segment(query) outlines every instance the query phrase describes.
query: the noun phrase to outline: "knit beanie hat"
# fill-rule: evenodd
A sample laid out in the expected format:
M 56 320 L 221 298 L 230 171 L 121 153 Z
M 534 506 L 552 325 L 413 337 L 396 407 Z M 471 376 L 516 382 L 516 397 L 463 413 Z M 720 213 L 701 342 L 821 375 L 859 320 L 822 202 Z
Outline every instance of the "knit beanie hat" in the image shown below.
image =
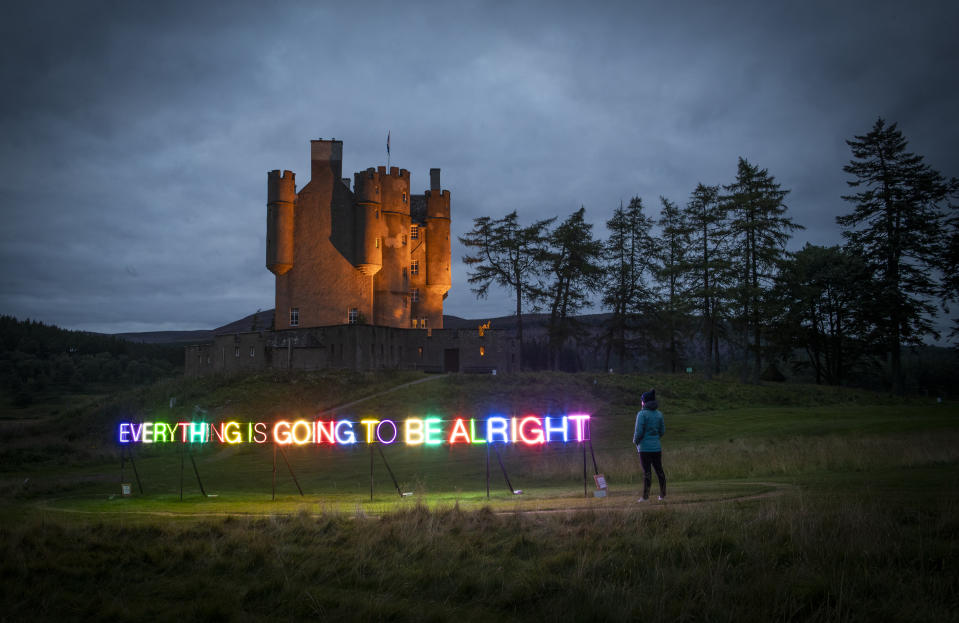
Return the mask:
M 643 393 L 641 399 L 644 406 L 649 409 L 654 410 L 658 408 L 658 403 L 656 399 L 655 393 L 655 389 L 650 390 L 650 391 Z

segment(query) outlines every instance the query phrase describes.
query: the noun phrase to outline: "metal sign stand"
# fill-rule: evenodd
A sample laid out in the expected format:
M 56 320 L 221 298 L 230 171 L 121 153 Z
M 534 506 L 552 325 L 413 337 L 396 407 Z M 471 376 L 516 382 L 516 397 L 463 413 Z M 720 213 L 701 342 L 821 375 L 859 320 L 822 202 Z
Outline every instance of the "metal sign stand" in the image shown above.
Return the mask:
M 199 486 L 201 492 L 204 497 L 209 497 L 205 490 L 201 480 L 195 460 L 192 451 L 190 451 L 189 454 L 195 475 L 197 479 Z
M 183 447 L 178 445 L 180 461 L 179 490 L 179 498 L 181 502 L 183 499 L 184 462 L 183 451 Z M 204 497 L 209 497 L 205 490 L 192 452 L 187 447 L 187 449 L 196 478 L 201 492 Z
M 588 483 L 587 471 L 586 448 L 586 443 L 585 439 L 582 443 L 583 459 L 583 466 L 584 488 L 584 497 L 588 497 L 587 487 Z
M 288 459 L 283 449 L 278 446 L 275 442 L 273 445 L 274 450 L 273 455 L 273 485 L 272 500 L 275 501 L 276 485 L 276 453 L 279 452 L 284 461 L 301 497 L 303 497 L 304 493 Z
M 513 495 L 519 495 L 524 492 L 521 490 L 514 489 L 511 483 L 506 470 L 500 454 L 498 450 L 494 448 L 497 456 L 498 461 L 509 489 Z
M 143 488 L 133 456 L 132 449 L 125 445 L 121 446 L 121 457 L 120 476 L 121 486 L 125 480 L 124 473 L 125 462 L 127 458 L 131 463 L 140 493 L 143 494 Z
M 491 443 L 487 442 L 486 445 L 486 490 L 487 498 L 490 499 L 490 452 L 489 452 Z
M 412 492 L 403 492 L 401 488 L 399 487 L 398 482 L 386 458 L 381 446 L 377 445 L 376 447 L 386 467 L 396 489 L 400 497 L 406 497 L 412 495 Z M 372 489 L 372 479 L 371 481 L 371 491 Z M 372 466 L 371 468 L 371 476 L 372 474 Z M 372 493 L 371 498 L 372 500 Z
M 179 446 L 180 470 L 179 484 L 180 496 L 180 501 L 184 500 L 183 499 L 183 473 L 184 469 L 183 450 L 182 446 Z

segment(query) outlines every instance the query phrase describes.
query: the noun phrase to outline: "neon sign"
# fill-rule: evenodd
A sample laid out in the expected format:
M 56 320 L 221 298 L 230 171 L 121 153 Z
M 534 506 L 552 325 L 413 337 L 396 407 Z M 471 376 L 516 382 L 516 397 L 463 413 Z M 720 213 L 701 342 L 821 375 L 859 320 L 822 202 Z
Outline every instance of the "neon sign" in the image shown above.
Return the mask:
M 119 423 L 118 439 L 121 444 L 139 443 L 146 444 L 179 443 L 204 444 L 208 443 L 235 444 L 249 443 L 262 444 L 271 442 L 281 445 L 301 446 L 308 445 L 345 445 L 378 443 L 388 445 L 400 442 L 413 446 L 501 443 L 507 444 L 518 443 L 532 446 L 558 442 L 581 442 L 589 440 L 589 414 L 576 413 L 562 416 L 542 416 L 530 415 L 518 417 L 491 416 L 483 420 L 468 418 L 443 419 L 438 417 L 408 418 L 401 422 L 389 419 L 335 420 L 279 420 L 273 423 L 224 421 L 218 423 L 200 422 L 183 422 L 169 423 L 160 421 L 124 422 Z

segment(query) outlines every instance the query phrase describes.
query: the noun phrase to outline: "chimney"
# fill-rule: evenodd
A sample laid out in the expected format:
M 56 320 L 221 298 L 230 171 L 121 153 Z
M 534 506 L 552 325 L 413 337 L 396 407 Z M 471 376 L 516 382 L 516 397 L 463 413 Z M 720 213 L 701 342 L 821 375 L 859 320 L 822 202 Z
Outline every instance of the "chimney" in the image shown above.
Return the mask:
M 440 168 L 430 168 L 430 191 L 438 191 L 441 189 L 440 174 Z
M 317 171 L 317 167 L 330 169 L 333 174 L 333 179 L 341 179 L 342 175 L 342 154 L 343 142 L 335 139 L 327 140 L 319 139 L 311 141 L 311 159 L 313 162 L 313 169 Z

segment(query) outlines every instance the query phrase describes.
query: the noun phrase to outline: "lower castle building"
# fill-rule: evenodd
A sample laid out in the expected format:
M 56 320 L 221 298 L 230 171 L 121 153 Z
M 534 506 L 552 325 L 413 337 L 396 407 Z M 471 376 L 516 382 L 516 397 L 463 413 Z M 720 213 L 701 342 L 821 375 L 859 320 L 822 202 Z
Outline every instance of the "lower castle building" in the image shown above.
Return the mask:
M 264 369 L 381 368 L 421 369 L 426 371 L 507 372 L 515 370 L 518 350 L 515 338 L 489 329 L 443 329 L 443 303 L 451 286 L 450 191 L 441 189 L 440 168 L 430 169 L 430 187 L 421 194 L 412 195 L 409 170 L 379 167 L 355 173 L 352 180 L 342 177 L 342 140 L 311 140 L 311 180 L 297 192 L 294 172 L 274 170 L 267 174 L 267 203 L 266 267 L 275 275 L 275 306 L 272 330 L 219 335 L 209 344 L 186 347 L 186 376 Z

